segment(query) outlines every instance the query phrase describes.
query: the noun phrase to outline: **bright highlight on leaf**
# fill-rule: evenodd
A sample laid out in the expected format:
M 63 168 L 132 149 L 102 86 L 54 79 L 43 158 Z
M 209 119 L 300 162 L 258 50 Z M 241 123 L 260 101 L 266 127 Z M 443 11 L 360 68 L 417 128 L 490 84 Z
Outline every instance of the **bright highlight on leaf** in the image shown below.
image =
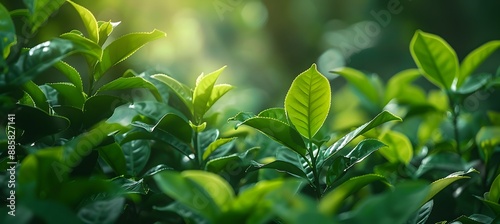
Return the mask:
M 331 92 L 330 85 L 327 78 L 322 75 L 317 69 L 314 63 L 310 68 L 302 73 L 293 81 L 285 99 L 285 110 L 291 122 L 300 134 L 308 139 L 312 139 L 322 126 L 328 115 L 331 101 Z

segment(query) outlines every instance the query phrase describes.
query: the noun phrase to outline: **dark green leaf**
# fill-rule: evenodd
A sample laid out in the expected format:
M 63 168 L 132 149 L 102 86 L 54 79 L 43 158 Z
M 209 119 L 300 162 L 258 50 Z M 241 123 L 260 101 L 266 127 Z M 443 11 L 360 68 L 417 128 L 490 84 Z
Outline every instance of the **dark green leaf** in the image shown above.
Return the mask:
M 119 144 L 115 143 L 108 145 L 98 148 L 99 155 L 113 170 L 117 175 L 126 175 L 127 173 L 127 168 L 124 154 Z
M 193 131 L 190 125 L 182 118 L 175 114 L 169 113 L 168 113 L 160 119 L 160 121 L 155 125 L 151 131 L 155 131 L 153 130 L 158 129 L 169 133 L 188 144 L 190 144 L 192 140 Z
M 282 172 L 285 172 L 291 175 L 306 179 L 308 179 L 308 178 L 302 167 L 299 167 L 292 163 L 284 161 L 277 160 L 266 164 L 261 164 L 254 161 L 252 163 L 253 166 L 248 169 L 247 171 L 253 171 L 259 169 L 275 169 Z
M 427 184 L 420 182 L 404 182 L 395 187 L 394 191 L 387 192 L 382 194 L 370 197 L 359 204 L 356 208 L 349 212 L 340 216 L 341 223 L 366 223 L 377 224 L 400 223 L 405 223 L 411 216 L 415 212 L 420 208 L 425 197 L 429 190 Z
M 236 120 L 245 117 L 247 116 L 237 116 L 229 119 L 241 122 L 236 125 L 238 126 L 243 125 L 247 125 L 256 129 L 272 139 L 294 151 L 302 155 L 306 154 L 307 150 L 300 134 L 294 129 L 289 125 L 283 122 L 276 119 L 271 118 L 259 117 L 255 117 L 245 120 Z
M 438 193 L 443 189 L 452 183 L 458 180 L 463 179 L 470 178 L 467 176 L 462 176 L 473 172 L 477 172 L 477 171 L 473 169 L 469 169 L 469 170 L 465 172 L 463 171 L 456 172 L 449 175 L 444 178 L 442 178 L 431 183 L 429 191 L 424 201 L 425 202 L 429 201 L 431 199 Z
M 97 123 L 110 117 L 114 113 L 115 108 L 127 102 L 124 99 L 113 96 L 107 95 L 98 95 L 88 98 L 85 103 L 83 111 L 84 113 L 84 128 L 88 128 Z
M 125 198 L 121 197 L 111 199 L 107 200 L 94 201 L 90 203 L 79 209 L 78 213 L 78 217 L 85 223 L 115 223 L 118 218 L 121 214 L 123 210 L 123 206 L 125 205 Z
M 45 23 L 48 18 L 64 4 L 65 0 L 22 0 L 28 9 L 31 15 L 30 15 L 29 19 L 31 26 L 31 33 L 35 33 L 35 32 L 41 25 Z
M 72 84 L 76 86 L 79 91 L 83 92 L 83 85 L 81 77 L 77 70 L 68 64 L 62 61 L 60 61 L 56 63 L 55 62 L 54 67 L 57 69 L 64 75 L 65 75 Z
M 339 178 L 344 175 L 346 171 L 356 164 L 362 161 L 372 153 L 377 150 L 381 148 L 386 146 L 385 144 L 377 140 L 373 139 L 365 139 L 358 144 L 350 153 L 345 156 L 341 156 L 336 158 L 333 162 L 328 171 L 329 174 L 327 178 L 331 181 L 328 182 L 332 183 Z
M 57 116 L 52 116 L 43 111 L 39 109 L 28 106 L 22 105 L 18 105 L 14 112 L 16 115 L 15 126 L 20 129 L 16 131 L 22 132 L 20 131 L 23 130 L 22 135 L 17 141 L 22 142 L 30 143 L 35 141 L 43 137 L 61 132 L 70 126 L 69 120 L 63 117 Z M 34 127 L 44 127 L 42 128 L 32 128 Z
M 121 145 L 126 164 L 127 174 L 136 177 L 142 172 L 148 161 L 151 153 L 151 148 L 148 141 L 144 140 L 135 140 L 128 142 Z
M 406 223 L 407 224 L 425 224 L 431 213 L 433 208 L 433 200 L 430 200 L 430 201 L 424 204 Z
M 370 121 L 364 124 L 353 131 L 349 133 L 337 141 L 331 146 L 324 150 L 323 154 L 326 161 L 331 158 L 337 152 L 343 148 L 355 138 L 361 135 L 375 127 L 387 122 L 396 120 L 401 122 L 401 118 L 387 111 L 383 111 Z
M 466 79 L 456 92 L 460 94 L 469 94 L 474 92 L 487 85 L 492 78 L 492 75 L 487 73 L 480 73 L 482 74 L 478 74 L 471 76 L 467 77 Z
M 31 98 L 36 107 L 41 109 L 42 110 L 47 113 L 49 113 L 49 107 L 48 100 L 46 96 L 43 92 L 38 85 L 36 85 L 33 81 L 29 81 L 24 84 L 23 84 L 22 88 L 27 95 Z
M 51 83 L 47 85 L 57 90 L 58 94 L 58 104 L 60 105 L 64 105 L 71 106 L 80 109 L 84 108 L 83 107 L 85 102 L 85 98 L 83 94 L 80 90 L 76 89 L 78 88 L 72 84 L 68 83 Z
M 102 55 L 103 52 L 101 48 L 97 43 L 92 40 L 88 39 L 82 35 L 70 32 L 71 33 L 67 33 L 60 35 L 61 38 L 66 39 L 71 41 L 76 45 L 80 46 L 81 48 L 91 52 L 92 57 L 88 59 L 93 63 L 88 64 L 91 66 L 94 66 L 93 62 L 94 63 L 101 59 Z

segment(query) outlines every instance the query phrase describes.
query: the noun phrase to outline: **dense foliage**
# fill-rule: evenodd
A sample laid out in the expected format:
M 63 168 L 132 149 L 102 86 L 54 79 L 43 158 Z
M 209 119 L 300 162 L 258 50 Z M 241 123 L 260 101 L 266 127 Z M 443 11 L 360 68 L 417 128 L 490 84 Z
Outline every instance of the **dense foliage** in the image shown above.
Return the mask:
M 346 79 L 351 87 L 349 94 L 353 94 L 362 102 L 354 110 L 362 110 L 371 116 L 370 121 L 354 121 L 357 125 L 339 129 L 328 126 L 337 95 L 332 93 L 330 81 L 318 71 L 315 64 L 297 76 L 283 98 L 283 107 L 266 109 L 259 113 L 241 112 L 229 118 L 211 109 L 215 104 L 224 105 L 222 98 L 234 88 L 228 84 L 216 84 L 225 67 L 199 76 L 194 84 L 182 84 L 174 76 L 151 70 L 140 72 L 128 70 L 115 80 L 106 78 L 115 65 L 125 60 L 149 42 L 165 37 L 166 33 L 156 30 L 107 39 L 119 23 L 99 21 L 84 7 L 71 1 L 25 0 L 26 9 L 10 11 L 0 4 L 1 65 L 0 90 L 2 135 L 0 156 L 2 197 L 7 204 L 0 209 L 2 223 L 232 223 L 237 221 L 252 223 L 424 223 L 428 222 L 495 223 L 500 222 L 500 149 L 500 114 L 481 103 L 500 86 L 500 69 L 492 73 L 475 73 L 476 68 L 500 47 L 500 41 L 491 41 L 474 50 L 460 62 L 453 48 L 441 37 L 417 30 L 410 44 L 410 52 L 418 68 L 400 71 L 384 84 L 377 75 L 346 67 L 332 71 Z M 34 33 L 63 4 L 71 5 L 84 24 L 85 30 L 73 30 L 31 47 L 20 39 L 20 32 Z M 34 79 L 50 70 L 61 81 L 35 84 Z M 427 92 L 412 81 L 422 76 L 440 89 Z M 220 120 L 226 120 L 235 127 L 230 130 L 220 127 Z M 67 59 L 80 60 L 86 67 L 72 66 Z

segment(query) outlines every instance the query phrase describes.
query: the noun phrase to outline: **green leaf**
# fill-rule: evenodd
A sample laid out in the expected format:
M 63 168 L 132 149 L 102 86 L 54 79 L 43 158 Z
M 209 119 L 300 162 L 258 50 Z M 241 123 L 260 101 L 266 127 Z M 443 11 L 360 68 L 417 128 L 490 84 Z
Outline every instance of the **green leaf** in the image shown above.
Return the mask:
M 327 182 L 332 183 L 345 174 L 347 170 L 351 168 L 356 164 L 362 161 L 372 153 L 377 150 L 381 148 L 386 146 L 385 144 L 377 140 L 373 139 L 365 139 L 353 148 L 350 153 L 345 156 L 341 156 L 336 158 L 333 162 L 328 171 Z
M 480 200 L 490 208 L 497 217 L 500 216 L 500 204 L 498 203 L 493 202 L 477 196 L 474 196 Z
M 447 152 L 442 152 L 438 153 L 429 155 L 422 160 L 421 164 L 418 168 L 414 173 L 415 177 L 419 177 L 431 170 L 440 170 L 450 172 L 454 172 L 463 170 L 467 170 L 471 165 L 467 165 L 466 161 L 461 157 L 455 153 Z
M 254 117 L 249 119 L 243 120 L 238 120 L 236 119 L 246 118 L 246 116 L 238 116 L 238 115 L 228 120 L 236 120 L 240 122 L 235 126 L 237 127 L 241 125 L 247 125 L 256 129 L 275 141 L 285 146 L 301 155 L 305 155 L 307 151 L 305 144 L 302 139 L 300 134 L 294 129 L 289 125 L 278 120 L 270 118 L 260 117 Z
M 153 84 L 146 80 L 141 77 L 129 77 L 127 78 L 121 77 L 119 78 L 114 80 L 108 83 L 107 83 L 97 90 L 96 93 L 97 94 L 103 91 L 118 90 L 130 89 L 139 88 L 145 88 L 149 90 L 155 97 L 158 101 L 162 101 L 161 95 L 160 94 L 157 89 Z
M 283 122 L 284 123 L 289 124 L 289 122 L 287 118 L 286 112 L 284 108 L 270 108 L 260 112 L 257 116 L 260 117 L 264 117 L 276 119 Z M 251 116 L 253 116 L 252 114 Z
M 420 77 L 420 73 L 418 69 L 409 69 L 399 72 L 390 78 L 388 82 L 386 87 L 384 103 L 388 103 L 390 100 L 394 99 L 398 99 L 403 93 L 409 87 L 411 82 Z
M 17 42 L 16 33 L 15 29 L 14 24 L 8 11 L 1 3 L 0 6 L 0 37 L 2 37 L 0 41 L 0 50 L 2 50 L 2 59 L 0 65 L 4 66 L 4 59 L 6 59 L 10 53 L 10 48 Z
M 490 191 L 488 192 L 486 200 L 496 203 L 499 203 L 500 195 L 500 174 L 498 175 L 497 175 L 492 184 L 490 188 Z
M 103 45 L 110 35 L 114 28 L 120 24 L 120 22 L 115 22 L 107 21 L 109 22 L 100 21 L 98 22 L 99 32 L 99 40 L 98 44 L 99 46 L 103 46 Z
M 459 66 L 458 59 L 454 50 L 447 42 L 440 37 L 436 35 L 423 32 L 424 31 L 417 30 L 410 43 L 410 49 L 412 57 L 419 68 L 423 71 L 423 75 L 430 81 L 439 87 L 444 89 L 451 90 L 455 89 L 454 79 L 459 76 Z
M 341 223 L 365 223 L 376 224 L 399 223 L 405 223 L 410 217 L 410 216 L 420 208 L 422 204 L 422 199 L 428 194 L 429 188 L 426 183 L 418 182 L 405 182 L 396 186 L 393 191 L 383 193 L 383 194 L 372 196 L 362 202 L 349 212 L 341 215 Z
M 134 177 L 138 177 L 139 173 L 144 169 L 150 157 L 151 153 L 151 148 L 148 141 L 144 140 L 134 140 L 129 142 L 123 143 L 121 146 L 125 160 L 127 170 L 127 174 Z
M 309 69 L 298 75 L 292 83 L 285 99 L 285 109 L 290 121 L 301 135 L 308 139 L 312 139 L 322 126 L 328 115 L 331 102 L 331 92 L 330 85 L 327 78 L 317 71 L 315 63 Z
M 83 85 L 81 77 L 77 70 L 75 68 L 63 61 L 60 61 L 56 63 L 55 62 L 54 67 L 57 69 L 65 76 L 66 76 L 71 83 L 76 86 L 79 91 L 83 92 Z
M 29 95 L 36 107 L 41 109 L 42 110 L 47 113 L 49 113 L 49 106 L 47 97 L 45 95 L 38 85 L 36 85 L 33 81 L 29 81 L 24 84 L 23 84 L 22 88 L 25 93 Z
M 401 118 L 387 111 L 383 111 L 370 121 L 364 124 L 353 131 L 349 133 L 337 141 L 331 146 L 322 152 L 326 161 L 331 158 L 337 152 L 342 149 L 355 138 L 361 135 L 375 127 L 387 122 L 396 120 L 401 122 Z
M 102 200 L 94 201 L 84 206 L 78 210 L 78 216 L 83 222 L 88 223 L 115 223 L 121 214 L 124 208 L 125 203 L 125 199 L 122 197 L 113 198 L 106 200 Z
M 430 201 L 426 203 L 419 209 L 417 213 L 416 213 L 410 218 L 406 224 L 425 224 L 429 217 L 432 211 L 434 203 L 433 200 L 430 200 Z
M 462 176 L 473 172 L 477 172 L 477 171 L 473 169 L 469 169 L 468 171 L 461 171 L 453 173 L 445 177 L 435 181 L 430 184 L 430 188 L 428 193 L 425 198 L 425 199 L 422 204 L 430 200 L 431 199 L 438 193 L 443 189 L 452 183 L 458 180 L 462 179 L 471 178 L 467 176 Z
M 260 169 L 274 169 L 279 171 L 288 173 L 288 174 L 308 180 L 308 179 L 307 175 L 303 169 L 295 164 L 285 161 L 278 160 L 265 164 L 261 164 L 254 161 L 252 161 L 252 163 L 253 167 L 249 167 L 247 171 L 252 171 Z
M 161 74 L 157 74 L 152 76 L 151 77 L 156 79 L 167 85 L 181 100 L 191 112 L 192 114 L 193 112 L 193 104 L 192 100 L 193 96 L 193 91 L 187 86 L 179 82 L 173 78 L 167 75 Z
M 461 86 L 467 77 L 469 77 L 475 69 L 479 66 L 494 52 L 500 48 L 500 40 L 491 41 L 486 43 L 479 47 L 474 50 L 467 55 L 462 62 L 460 68 L 460 74 L 457 81 L 457 87 Z
M 484 87 L 488 84 L 489 84 L 492 78 L 492 75 L 488 73 L 482 73 L 467 77 L 465 81 L 462 84 L 456 91 L 457 93 L 466 95 L 474 92 Z
M 99 30 L 97 21 L 94 16 L 88 9 L 69 0 L 66 1 L 68 2 L 73 6 L 80 16 L 89 36 L 89 39 L 93 41 L 95 43 L 99 43 Z
M 475 141 L 476 139 L 476 143 L 484 156 L 486 163 L 488 163 L 494 151 L 494 147 L 500 143 L 500 127 L 494 126 L 483 126 L 479 131 L 476 136 Z
M 372 103 L 376 105 L 380 105 L 380 95 L 381 95 L 371 80 L 367 75 L 360 71 L 352 68 L 344 67 L 330 72 L 340 75 L 343 77 L 353 86 L 365 97 Z
M 9 73 L 4 77 L 4 80 L 0 80 L 0 86 L 10 85 L 17 86 L 21 85 L 34 78 L 53 65 L 68 56 L 80 52 L 92 55 L 93 53 L 81 46 L 74 44 L 72 41 L 56 38 L 37 45 L 21 55 L 17 62 L 9 68 Z
M 388 131 L 380 137 L 380 140 L 385 143 L 388 147 L 381 148 L 379 151 L 388 161 L 393 163 L 400 162 L 406 165 L 408 165 L 411 160 L 413 156 L 413 148 L 409 139 L 405 135 L 395 131 Z
M 115 143 L 98 148 L 99 155 L 113 170 L 117 175 L 126 175 L 127 173 L 127 169 L 125 157 L 123 153 L 122 149 L 119 144 Z
M 178 172 L 166 170 L 156 174 L 153 177 L 160 190 L 177 201 L 208 219 L 214 220 L 217 215 L 221 212 L 219 207 L 209 193 L 194 181 L 185 177 Z
M 202 121 L 204 115 L 212 105 L 209 103 L 215 103 L 210 101 L 214 100 L 213 96 L 214 94 L 213 92 L 216 80 L 217 80 L 220 74 L 225 68 L 225 66 L 207 75 L 200 75 L 197 80 L 195 88 L 193 92 L 193 113 L 195 121 L 195 124 L 200 124 Z
M 127 102 L 124 99 L 113 96 L 107 95 L 96 95 L 88 98 L 85 102 L 83 111 L 84 113 L 84 128 L 88 128 L 97 123 L 101 121 L 109 118 L 114 113 L 115 108 Z
M 52 116 L 43 111 L 39 109 L 24 105 L 17 105 L 17 108 L 13 111 L 16 115 L 15 126 L 20 129 L 19 132 L 24 134 L 16 141 L 19 142 L 27 142 L 31 143 L 43 137 L 55 134 L 60 132 L 66 129 L 70 126 L 69 120 L 63 117 L 57 116 Z M 35 127 L 44 127 L 42 128 L 33 128 Z
M 203 160 L 205 160 L 216 150 L 223 145 L 224 145 L 236 139 L 236 137 L 232 137 L 234 138 L 221 138 L 209 144 L 207 148 L 205 150 L 203 154 Z
M 94 63 L 101 59 L 103 52 L 101 48 L 98 44 L 87 38 L 82 35 L 70 32 L 71 33 L 65 33 L 59 36 L 62 37 L 60 38 L 66 39 L 71 41 L 76 45 L 80 46 L 82 49 L 86 49 L 87 51 L 91 52 L 92 57 L 87 59 L 90 61 Z M 90 66 L 95 66 L 91 62 Z
M 152 127 L 151 131 L 155 131 L 153 130 L 158 129 L 169 133 L 188 144 L 190 144 L 192 139 L 193 131 L 191 127 L 188 122 L 187 122 L 182 118 L 175 114 L 169 113 L 168 113 L 160 119 L 157 124 L 153 127 Z
M 85 102 L 85 98 L 80 90 L 76 89 L 78 88 L 72 84 L 63 82 L 61 83 L 54 83 L 46 84 L 49 86 L 55 89 L 58 93 L 58 103 L 61 105 L 66 105 L 81 109 L 83 108 Z
M 234 192 L 230 185 L 223 179 L 218 175 L 209 172 L 197 170 L 189 170 L 181 172 L 181 175 L 185 178 L 189 179 L 193 181 L 200 186 L 207 192 L 217 205 L 217 206 L 223 210 L 225 210 L 234 198 Z
M 215 173 L 218 173 L 225 169 L 229 169 L 232 170 L 237 168 L 238 167 L 246 166 L 246 165 L 251 157 L 255 154 L 254 151 L 257 151 L 261 148 L 255 147 L 249 149 L 242 153 L 229 155 L 227 156 L 219 157 L 211 160 L 207 162 L 205 167 L 207 171 Z
M 365 175 L 354 177 L 346 181 L 340 185 L 336 187 L 322 198 L 318 206 L 320 212 L 327 215 L 331 214 L 335 214 L 342 205 L 347 197 L 369 184 L 376 181 L 380 181 L 388 184 L 383 176 L 375 174 L 368 174 Z
M 47 19 L 65 3 L 65 0 L 22 0 L 28 9 L 31 15 L 30 15 L 29 19 L 31 26 L 31 33 L 35 33 L 38 28 L 45 23 Z
M 109 69 L 113 66 L 123 61 L 129 57 L 146 44 L 154 40 L 165 37 L 167 35 L 163 32 L 156 30 L 156 29 L 148 33 L 133 33 L 125 35 L 115 40 L 108 45 L 103 51 L 102 59 L 98 65 L 96 71 L 94 75 L 94 80 L 99 80 L 104 74 Z

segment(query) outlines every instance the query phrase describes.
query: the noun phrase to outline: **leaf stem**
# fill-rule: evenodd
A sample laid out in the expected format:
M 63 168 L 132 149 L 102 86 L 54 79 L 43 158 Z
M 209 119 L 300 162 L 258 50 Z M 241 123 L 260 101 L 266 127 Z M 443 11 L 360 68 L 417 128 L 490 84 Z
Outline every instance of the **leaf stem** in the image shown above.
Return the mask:
M 317 167 L 317 158 L 314 154 L 314 150 L 312 141 L 309 141 L 308 144 L 308 151 L 311 159 L 311 163 L 309 164 L 313 172 L 313 176 L 314 180 L 313 184 L 316 192 L 316 195 L 317 199 L 320 199 L 322 195 L 322 193 L 320 183 L 320 178 L 318 170 L 316 169 Z

